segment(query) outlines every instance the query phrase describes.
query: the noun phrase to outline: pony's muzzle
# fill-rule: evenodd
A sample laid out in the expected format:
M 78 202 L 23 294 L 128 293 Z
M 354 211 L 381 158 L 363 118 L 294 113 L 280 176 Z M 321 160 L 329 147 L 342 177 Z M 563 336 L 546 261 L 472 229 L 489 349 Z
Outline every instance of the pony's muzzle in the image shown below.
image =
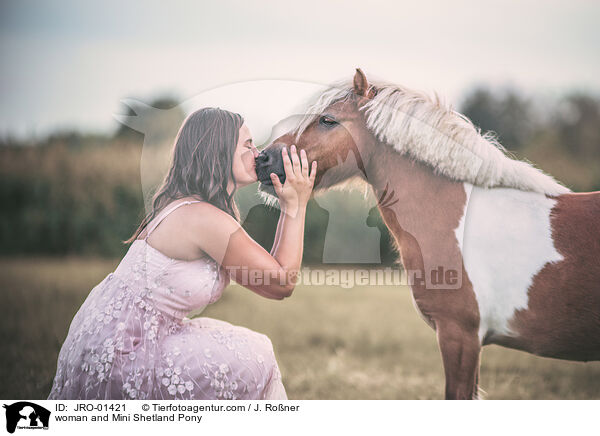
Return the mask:
M 272 182 L 270 177 L 270 173 L 274 173 L 278 176 L 281 183 L 285 183 L 285 173 L 281 151 L 283 144 L 273 144 L 259 153 L 259 155 L 255 158 L 257 178 L 262 185 L 272 186 Z

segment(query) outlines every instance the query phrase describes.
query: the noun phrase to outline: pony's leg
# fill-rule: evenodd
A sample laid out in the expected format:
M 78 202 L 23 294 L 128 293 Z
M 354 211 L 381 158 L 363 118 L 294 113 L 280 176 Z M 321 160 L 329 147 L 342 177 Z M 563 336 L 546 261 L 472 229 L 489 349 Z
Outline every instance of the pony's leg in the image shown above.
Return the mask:
M 446 381 L 445 394 L 445 399 L 474 399 L 478 398 L 478 381 L 479 363 L 481 347 L 479 339 L 476 331 L 470 331 L 460 328 L 456 323 L 437 325 L 437 333 L 438 341 L 442 357 Z
M 486 394 L 486 392 L 479 386 L 480 368 L 480 361 L 477 366 L 475 377 L 475 382 L 473 390 L 474 394 L 473 399 L 480 400 L 484 399 Z

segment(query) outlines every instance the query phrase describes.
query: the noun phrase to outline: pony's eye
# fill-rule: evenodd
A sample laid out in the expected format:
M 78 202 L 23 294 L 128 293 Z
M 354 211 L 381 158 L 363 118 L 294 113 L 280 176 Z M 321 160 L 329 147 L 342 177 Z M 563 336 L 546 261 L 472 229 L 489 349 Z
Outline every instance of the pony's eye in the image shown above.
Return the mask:
M 330 127 L 338 123 L 337 122 L 332 118 L 328 116 L 321 116 L 319 120 L 319 124 L 325 126 Z

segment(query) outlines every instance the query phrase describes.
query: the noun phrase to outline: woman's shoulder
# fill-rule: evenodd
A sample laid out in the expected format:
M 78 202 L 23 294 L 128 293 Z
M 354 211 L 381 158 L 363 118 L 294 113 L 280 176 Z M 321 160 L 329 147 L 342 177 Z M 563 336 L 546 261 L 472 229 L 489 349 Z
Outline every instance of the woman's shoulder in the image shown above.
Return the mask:
M 206 253 L 218 263 L 221 264 L 230 241 L 231 236 L 235 234 L 239 231 L 245 232 L 238 221 L 233 217 L 219 208 L 207 202 L 191 204 L 187 212 L 186 229 L 187 236 L 202 252 Z
M 196 212 L 201 210 L 205 214 L 219 214 L 219 212 L 225 213 L 223 211 L 209 202 L 200 198 L 192 196 L 178 198 L 165 205 L 161 210 L 167 210 L 171 208 L 176 208 L 184 210 L 190 210 Z M 178 205 L 182 205 L 186 203 L 186 207 L 177 207 Z
M 181 200 L 184 201 L 194 201 L 194 203 L 189 205 L 189 217 L 193 224 L 200 226 L 205 230 L 207 230 L 216 226 L 223 226 L 233 228 L 238 228 L 240 225 L 236 219 L 226 212 L 207 201 L 203 201 L 195 202 L 199 200 L 190 198 L 189 200 Z

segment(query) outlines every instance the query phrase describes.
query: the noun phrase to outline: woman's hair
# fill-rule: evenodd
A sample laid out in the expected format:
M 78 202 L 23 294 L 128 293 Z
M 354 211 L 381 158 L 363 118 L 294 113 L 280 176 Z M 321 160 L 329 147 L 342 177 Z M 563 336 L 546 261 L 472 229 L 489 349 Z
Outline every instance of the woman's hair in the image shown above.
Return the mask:
M 233 197 L 237 187 L 233 174 L 233 158 L 239 136 L 239 131 L 244 122 L 241 115 L 217 108 L 203 108 L 191 114 L 183 123 L 178 133 L 173 150 L 171 166 L 161 185 L 153 196 L 152 209 L 145 217 L 133 235 L 123 243 L 127 244 L 136 240 L 141 232 L 165 206 L 175 200 L 186 197 L 193 197 L 207 202 L 228 213 L 237 220 L 239 219 L 238 211 Z M 234 187 L 231 195 L 226 191 L 230 180 Z

